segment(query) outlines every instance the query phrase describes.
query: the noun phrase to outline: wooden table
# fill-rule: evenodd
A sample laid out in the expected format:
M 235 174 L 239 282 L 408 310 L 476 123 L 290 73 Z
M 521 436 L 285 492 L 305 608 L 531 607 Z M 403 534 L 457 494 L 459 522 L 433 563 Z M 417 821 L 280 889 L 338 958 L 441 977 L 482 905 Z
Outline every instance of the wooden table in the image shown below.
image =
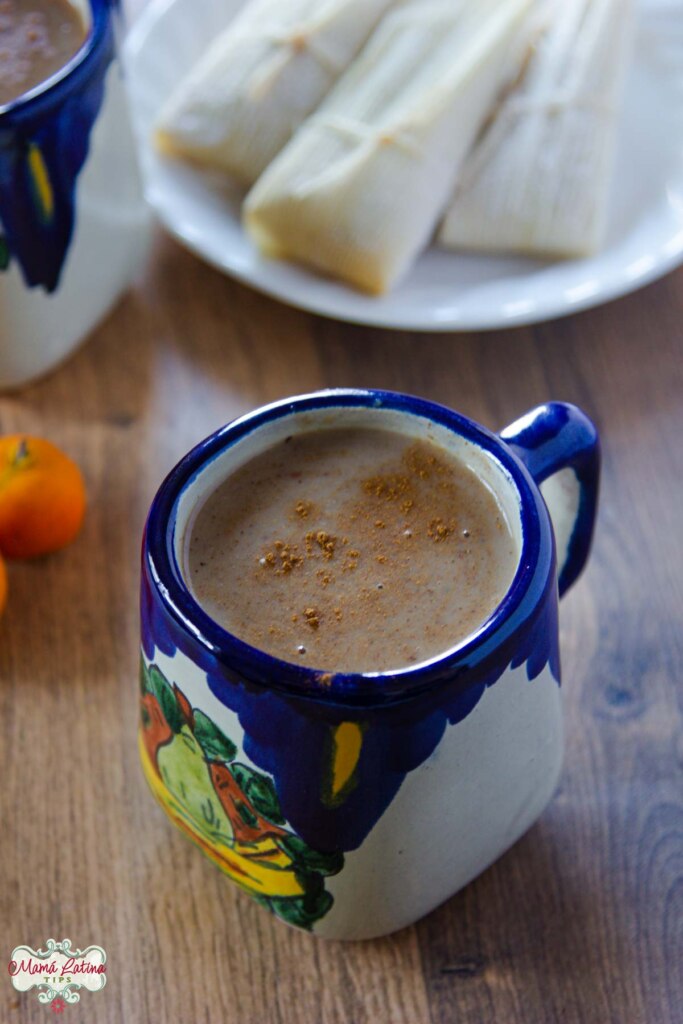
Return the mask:
M 0 625 L 0 821 L 0 920 L 7 959 L 14 945 L 69 937 L 75 945 L 102 944 L 109 955 L 107 989 L 66 1010 L 65 1022 L 231 1024 L 677 1024 L 683 1021 L 683 693 L 681 689 L 683 586 L 683 361 L 681 357 L 683 271 L 607 307 L 550 325 L 484 335 L 425 336 L 350 327 L 297 312 L 232 283 L 159 234 L 145 276 L 75 358 L 47 380 L 0 401 L 0 430 L 45 434 L 76 457 L 87 478 L 91 508 L 76 545 L 40 563 L 11 565 L 9 607 Z M 538 824 L 490 870 L 419 924 L 379 942 L 330 944 L 288 929 L 251 903 L 169 824 L 145 788 L 136 753 L 138 631 L 137 596 L 140 536 L 147 507 L 163 475 L 191 445 L 236 415 L 275 398 L 331 385 L 366 385 L 409 391 L 443 402 L 496 429 L 547 398 L 574 400 L 599 423 L 605 447 L 603 500 L 592 565 L 563 605 L 562 638 L 568 748 L 561 788 Z M 18 997 L 6 979 L 0 998 L 1 1022 L 46 1021 L 48 1012 L 33 995 Z

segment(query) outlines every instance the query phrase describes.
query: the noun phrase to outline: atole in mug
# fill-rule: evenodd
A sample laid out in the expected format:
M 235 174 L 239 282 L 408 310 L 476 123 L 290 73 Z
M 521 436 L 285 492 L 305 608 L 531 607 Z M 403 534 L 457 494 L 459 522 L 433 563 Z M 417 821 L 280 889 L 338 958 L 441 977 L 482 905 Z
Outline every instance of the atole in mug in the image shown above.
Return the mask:
M 200 444 L 168 475 L 153 503 L 146 528 L 142 569 L 142 635 L 140 752 L 146 780 L 167 814 L 212 860 L 258 902 L 289 923 L 331 938 L 371 938 L 408 925 L 456 892 L 514 843 L 536 820 L 552 796 L 561 766 L 563 749 L 558 642 L 558 599 L 582 571 L 590 548 L 597 502 L 600 451 L 594 425 L 575 407 L 555 402 L 534 410 L 498 436 L 447 409 L 413 397 L 380 391 L 334 390 L 279 402 L 236 421 Z M 428 663 L 386 674 L 323 674 L 268 656 L 225 632 L 193 599 L 180 572 L 183 538 L 192 510 L 237 467 L 291 433 L 348 425 L 380 427 L 431 440 L 473 466 L 497 496 L 516 535 L 521 555 L 514 580 L 500 606 L 471 638 Z

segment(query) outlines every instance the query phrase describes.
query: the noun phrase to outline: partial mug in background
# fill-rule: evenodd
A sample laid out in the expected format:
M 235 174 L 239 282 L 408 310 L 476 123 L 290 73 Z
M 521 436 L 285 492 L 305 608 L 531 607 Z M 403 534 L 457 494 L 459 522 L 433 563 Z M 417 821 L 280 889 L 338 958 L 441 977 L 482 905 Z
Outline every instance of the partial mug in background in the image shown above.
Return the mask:
M 13 388 L 41 375 L 63 360 L 101 319 L 129 285 L 145 251 L 148 223 L 119 64 L 116 58 L 117 9 L 109 0 L 67 0 L 84 21 L 85 42 L 62 68 L 42 82 L 0 106 L 0 388 Z M 8 17 L 20 17 L 15 8 Z

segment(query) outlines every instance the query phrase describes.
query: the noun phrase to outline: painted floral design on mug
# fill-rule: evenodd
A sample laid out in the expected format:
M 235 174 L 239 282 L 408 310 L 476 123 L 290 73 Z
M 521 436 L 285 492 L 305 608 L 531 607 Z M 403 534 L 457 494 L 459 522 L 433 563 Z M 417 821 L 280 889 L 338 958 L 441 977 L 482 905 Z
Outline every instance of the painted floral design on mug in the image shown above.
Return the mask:
M 272 779 L 239 761 L 237 748 L 202 710 L 192 707 L 177 685 L 171 685 L 157 666 L 141 661 L 141 705 L 140 752 L 144 773 L 156 799 L 179 828 L 198 844 L 205 854 L 250 895 L 286 922 L 308 929 L 328 912 L 334 900 L 323 884 L 326 876 L 338 873 L 344 865 L 342 854 L 316 852 L 286 826 Z

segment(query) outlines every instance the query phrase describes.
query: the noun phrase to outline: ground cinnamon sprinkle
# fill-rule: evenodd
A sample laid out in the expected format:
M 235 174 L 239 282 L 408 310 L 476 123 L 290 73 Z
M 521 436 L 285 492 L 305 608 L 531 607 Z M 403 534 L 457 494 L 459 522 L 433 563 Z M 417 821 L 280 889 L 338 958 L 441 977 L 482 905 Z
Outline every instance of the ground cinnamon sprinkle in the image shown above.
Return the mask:
M 308 626 L 316 630 L 320 627 L 320 619 L 317 610 L 314 608 L 306 608 L 304 611 L 305 618 Z
M 406 450 L 403 460 L 413 474 L 417 475 L 422 479 L 428 479 L 433 471 L 438 475 L 442 475 L 449 472 L 446 464 L 440 460 L 433 454 L 424 452 L 419 445 L 413 445 Z
M 298 517 L 302 519 L 308 518 L 313 508 L 313 504 L 309 501 L 299 501 L 295 507 L 295 512 Z
M 386 476 L 377 476 L 369 478 L 363 481 L 362 486 L 365 493 L 370 494 L 389 502 L 394 501 L 411 489 L 411 483 L 408 477 L 400 474 L 391 474 Z
M 440 476 L 448 470 L 435 456 L 426 454 L 413 444 L 404 453 L 401 460 L 402 470 L 378 474 L 361 481 L 361 489 L 366 498 L 350 507 L 347 514 L 349 523 L 356 529 L 358 523 L 366 521 L 378 530 L 387 531 L 387 542 L 392 543 L 393 559 L 400 558 L 403 545 L 413 536 L 413 529 L 405 522 L 395 523 L 395 515 L 412 513 L 411 520 L 417 529 L 424 530 L 435 543 L 443 542 L 455 528 L 436 516 L 420 527 L 417 489 L 422 481 L 434 475 Z M 322 556 L 325 561 L 333 561 L 339 542 L 346 548 L 350 543 L 349 537 L 343 534 L 340 538 L 324 530 L 307 530 L 304 540 L 305 555 L 300 555 L 298 545 L 279 540 L 274 543 L 275 553 L 269 551 L 259 561 L 261 565 L 275 569 L 275 575 L 288 574 L 311 559 Z M 361 552 L 358 547 L 349 547 L 341 566 L 342 573 L 350 573 L 358 568 Z M 302 521 L 311 518 L 315 507 L 311 501 L 301 498 L 294 507 L 295 516 Z M 377 535 L 377 541 L 372 541 L 374 560 L 378 565 L 389 567 L 389 558 Z M 396 508 L 387 518 L 373 516 L 373 498 Z M 307 608 L 304 614 L 305 621 L 313 629 L 320 628 L 321 618 L 316 608 Z M 324 589 L 334 583 L 334 574 L 319 568 L 314 574 Z M 362 599 L 368 601 L 372 591 L 367 591 Z M 342 613 L 340 607 L 334 611 L 338 620 Z M 376 589 L 384 589 L 384 584 L 379 582 Z M 294 616 L 291 621 L 296 622 L 298 617 Z
M 270 551 L 258 560 L 261 566 L 269 568 L 275 568 L 275 575 L 281 575 L 291 572 L 295 568 L 303 564 L 303 557 L 297 553 L 298 549 L 296 545 L 291 545 L 280 540 L 275 542 L 276 555 Z
M 323 557 L 329 560 L 333 558 L 337 538 L 323 531 L 319 531 L 316 535 L 316 540 L 323 554 Z
M 427 532 L 429 537 L 438 542 L 445 540 L 449 535 L 453 533 L 453 527 L 445 524 L 441 518 L 437 517 L 430 521 Z

